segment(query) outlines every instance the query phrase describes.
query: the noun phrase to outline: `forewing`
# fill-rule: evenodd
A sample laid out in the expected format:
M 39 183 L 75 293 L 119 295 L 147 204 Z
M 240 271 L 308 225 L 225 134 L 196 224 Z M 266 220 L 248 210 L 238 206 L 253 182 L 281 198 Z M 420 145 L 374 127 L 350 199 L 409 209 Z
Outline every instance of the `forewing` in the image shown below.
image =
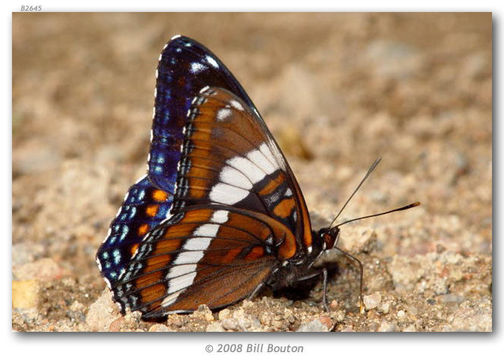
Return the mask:
M 177 177 L 177 165 L 181 157 L 180 148 L 183 141 L 183 129 L 186 124 L 187 115 L 192 100 L 204 86 L 215 86 L 227 89 L 236 95 L 252 109 L 257 112 L 251 100 L 236 79 L 221 61 L 208 49 L 192 39 L 182 36 L 176 36 L 164 48 L 160 57 L 156 74 L 156 88 L 150 154 L 148 162 L 148 172 L 150 180 L 159 188 L 172 193 Z
M 251 210 L 266 214 L 288 226 L 298 239 L 298 244 L 307 248 L 311 245 L 311 227 L 306 205 L 296 180 L 272 136 L 262 121 L 252 109 L 236 95 L 224 89 L 209 87 L 203 89 L 193 101 L 184 131 L 184 143 L 182 147 L 182 157 L 180 163 L 173 209 L 177 211 L 187 206 L 210 204 L 218 204 Z

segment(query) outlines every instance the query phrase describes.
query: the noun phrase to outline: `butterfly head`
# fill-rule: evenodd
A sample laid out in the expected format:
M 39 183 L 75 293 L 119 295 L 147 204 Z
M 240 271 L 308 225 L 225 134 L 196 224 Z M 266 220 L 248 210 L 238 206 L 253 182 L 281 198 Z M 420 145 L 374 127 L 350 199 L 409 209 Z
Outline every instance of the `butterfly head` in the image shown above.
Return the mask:
M 322 240 L 324 245 L 324 249 L 332 249 L 337 243 L 339 239 L 340 231 L 339 232 L 339 227 L 335 226 L 336 227 L 328 228 L 321 228 L 318 232 L 318 237 Z

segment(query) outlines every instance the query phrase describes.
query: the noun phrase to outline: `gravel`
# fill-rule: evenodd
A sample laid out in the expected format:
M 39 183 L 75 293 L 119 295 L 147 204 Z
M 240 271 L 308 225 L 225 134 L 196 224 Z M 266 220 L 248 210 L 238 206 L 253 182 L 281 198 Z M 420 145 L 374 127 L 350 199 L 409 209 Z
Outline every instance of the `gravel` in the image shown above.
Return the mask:
M 289 331 L 386 332 L 492 331 L 492 14 L 439 13 L 313 14 L 121 14 L 13 13 L 13 62 L 12 297 L 12 328 L 17 331 L 239 332 L 244 331 L 279 332 Z M 156 60 L 165 41 L 177 33 L 185 33 L 210 47 L 235 73 L 249 93 L 285 153 L 305 195 L 315 229 L 328 225 L 374 159 L 381 155 L 384 160 L 341 215 L 341 221 L 421 200 L 422 207 L 342 226 L 339 247 L 360 259 L 364 267 L 364 312 L 359 311 L 359 271 L 354 264 L 336 251 L 328 256 L 338 265 L 328 282 L 329 313 L 322 306 L 322 285 L 318 282 L 305 298 L 289 298 L 264 291 L 251 301 L 243 301 L 214 313 L 204 306 L 190 315 L 171 315 L 162 323 L 142 322 L 138 311 L 121 316 L 97 270 L 94 256 L 129 186 L 144 173 L 148 146 Z M 137 24 L 125 31 L 123 24 Z

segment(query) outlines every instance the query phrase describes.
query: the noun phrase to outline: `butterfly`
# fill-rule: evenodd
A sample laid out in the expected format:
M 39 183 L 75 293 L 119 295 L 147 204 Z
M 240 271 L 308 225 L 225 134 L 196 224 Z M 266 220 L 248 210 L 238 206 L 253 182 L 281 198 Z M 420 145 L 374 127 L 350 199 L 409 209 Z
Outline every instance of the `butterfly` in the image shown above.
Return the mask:
M 255 295 L 264 285 L 274 289 L 286 288 L 308 279 L 324 275 L 324 305 L 327 276 L 326 267 L 318 268 L 313 265 L 323 252 L 334 247 L 339 235 L 339 226 L 331 226 L 316 231 L 312 230 L 309 213 L 298 183 L 284 155 L 249 96 L 224 64 L 208 49 L 194 40 L 180 35 L 172 38 L 163 48 L 156 73 L 155 100 L 147 174 L 130 187 L 104 241 L 97 252 L 96 259 L 99 269 L 121 310 L 141 311 L 144 319 L 157 319 L 172 313 L 194 312 L 203 303 L 211 309 L 218 309 Z

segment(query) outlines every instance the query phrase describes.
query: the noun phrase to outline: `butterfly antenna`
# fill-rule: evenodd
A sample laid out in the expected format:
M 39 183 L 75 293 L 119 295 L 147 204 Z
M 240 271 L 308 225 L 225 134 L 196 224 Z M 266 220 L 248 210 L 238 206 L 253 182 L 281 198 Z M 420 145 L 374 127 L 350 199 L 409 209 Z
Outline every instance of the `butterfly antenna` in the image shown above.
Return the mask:
M 370 167 L 365 175 L 353 192 L 347 200 L 329 226 L 329 228 L 333 228 L 333 225 L 347 205 L 352 198 L 372 172 L 373 172 L 381 160 L 381 157 L 378 157 L 373 163 Z
M 335 227 L 339 227 L 345 224 L 356 221 L 372 217 L 375 217 L 387 214 L 394 212 L 406 210 L 420 205 L 422 203 L 418 202 L 415 202 L 410 204 L 397 208 L 383 212 L 370 215 L 368 215 L 356 218 L 345 221 L 336 225 L 335 226 Z

